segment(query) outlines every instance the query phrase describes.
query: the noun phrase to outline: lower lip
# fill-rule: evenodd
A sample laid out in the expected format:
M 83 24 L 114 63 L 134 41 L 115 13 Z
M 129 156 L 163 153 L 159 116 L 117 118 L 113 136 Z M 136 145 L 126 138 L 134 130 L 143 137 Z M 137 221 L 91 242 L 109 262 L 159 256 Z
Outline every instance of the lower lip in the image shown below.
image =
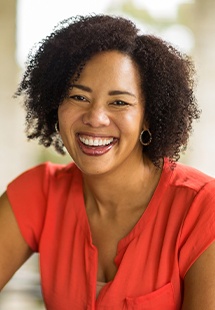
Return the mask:
M 77 139 L 79 146 L 83 153 L 89 156 L 100 156 L 105 154 L 110 150 L 111 150 L 113 146 L 117 143 L 117 139 L 114 139 L 113 142 L 105 146 L 88 146 L 84 144 L 80 141 L 78 137 L 77 138 Z

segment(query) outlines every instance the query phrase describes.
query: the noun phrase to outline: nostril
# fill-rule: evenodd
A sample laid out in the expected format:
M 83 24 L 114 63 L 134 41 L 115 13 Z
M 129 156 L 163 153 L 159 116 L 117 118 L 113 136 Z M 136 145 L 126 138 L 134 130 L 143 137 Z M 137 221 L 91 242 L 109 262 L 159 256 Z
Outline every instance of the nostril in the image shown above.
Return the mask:
M 108 115 L 107 115 L 105 111 L 96 109 L 97 110 L 93 109 L 84 114 L 82 120 L 85 125 L 88 125 L 94 127 L 107 126 L 110 124 L 110 120 Z

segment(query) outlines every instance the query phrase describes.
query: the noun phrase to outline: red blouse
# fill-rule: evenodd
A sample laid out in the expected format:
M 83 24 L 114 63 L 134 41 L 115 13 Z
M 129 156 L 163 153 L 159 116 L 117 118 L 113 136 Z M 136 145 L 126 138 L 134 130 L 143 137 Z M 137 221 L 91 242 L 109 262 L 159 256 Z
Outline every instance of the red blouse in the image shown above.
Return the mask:
M 41 282 L 44 299 L 47 309 L 52 310 L 94 310 L 118 310 L 122 309 L 167 310 L 180 309 L 183 297 L 183 278 L 190 267 L 201 254 L 215 240 L 215 180 L 192 168 L 177 163 L 175 170 L 171 170 L 166 159 L 158 186 L 145 212 L 130 233 L 119 242 L 115 260 L 118 270 L 114 280 L 105 284 L 96 300 L 96 282 L 98 259 L 97 249 L 92 243 L 91 235 L 84 203 L 81 171 L 73 164 L 63 166 L 47 163 L 38 166 L 22 174 L 8 186 L 7 193 L 20 229 L 26 241 L 33 250 L 40 253 Z

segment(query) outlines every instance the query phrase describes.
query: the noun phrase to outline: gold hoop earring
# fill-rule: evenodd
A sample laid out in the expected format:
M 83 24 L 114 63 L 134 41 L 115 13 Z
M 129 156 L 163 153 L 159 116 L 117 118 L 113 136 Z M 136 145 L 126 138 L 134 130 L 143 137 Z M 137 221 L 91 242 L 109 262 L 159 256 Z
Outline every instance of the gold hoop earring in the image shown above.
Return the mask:
M 58 120 L 55 124 L 55 127 L 54 125 L 56 133 L 60 134 L 59 133 L 59 125 Z
M 141 133 L 139 138 L 140 142 L 143 146 L 147 146 L 151 143 L 152 139 L 152 135 L 149 129 L 145 130 L 144 129 Z

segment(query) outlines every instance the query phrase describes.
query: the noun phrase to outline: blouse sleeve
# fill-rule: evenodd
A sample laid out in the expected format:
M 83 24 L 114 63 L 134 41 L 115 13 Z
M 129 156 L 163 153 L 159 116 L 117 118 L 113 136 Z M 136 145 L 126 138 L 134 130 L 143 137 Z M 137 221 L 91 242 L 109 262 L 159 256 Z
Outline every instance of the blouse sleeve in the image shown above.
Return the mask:
M 33 251 L 38 251 L 38 246 L 41 235 L 46 212 L 47 199 L 47 195 L 49 184 L 49 164 L 45 163 L 47 164 L 42 164 L 27 171 L 22 174 L 9 184 L 7 188 L 7 195 L 16 219 L 21 232 L 28 245 L 32 248 Z
M 212 244 L 215 239 L 215 181 L 213 180 L 205 185 L 198 193 L 195 198 L 185 218 L 181 233 L 179 251 L 179 265 L 181 277 L 184 278 L 187 272 L 192 265 L 205 250 Z

